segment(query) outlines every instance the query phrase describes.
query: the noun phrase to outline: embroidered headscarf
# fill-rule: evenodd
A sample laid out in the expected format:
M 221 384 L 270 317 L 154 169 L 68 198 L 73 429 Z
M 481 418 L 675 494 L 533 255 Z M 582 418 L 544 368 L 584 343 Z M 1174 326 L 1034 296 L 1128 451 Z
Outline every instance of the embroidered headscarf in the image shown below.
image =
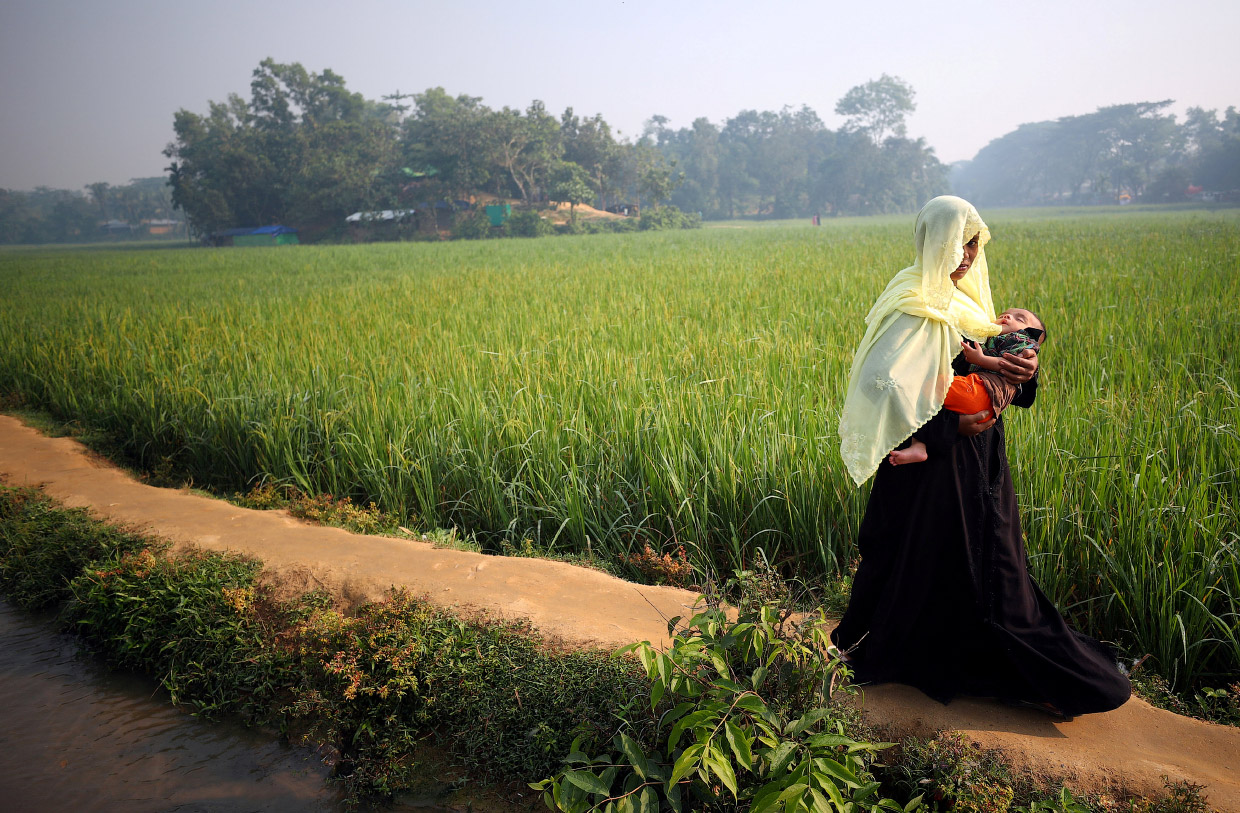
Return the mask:
M 962 336 L 977 341 L 998 334 L 984 248 L 991 235 L 973 206 L 959 197 L 943 196 L 930 200 L 918 214 L 914 231 L 916 254 L 915 264 L 895 274 L 866 317 L 867 329 L 854 358 L 839 427 L 842 459 L 855 483 L 860 485 L 876 471 L 883 458 L 941 410 L 952 378 L 951 360 L 959 353 Z M 977 236 L 978 252 L 966 275 L 954 286 L 950 276 L 963 260 L 964 244 Z

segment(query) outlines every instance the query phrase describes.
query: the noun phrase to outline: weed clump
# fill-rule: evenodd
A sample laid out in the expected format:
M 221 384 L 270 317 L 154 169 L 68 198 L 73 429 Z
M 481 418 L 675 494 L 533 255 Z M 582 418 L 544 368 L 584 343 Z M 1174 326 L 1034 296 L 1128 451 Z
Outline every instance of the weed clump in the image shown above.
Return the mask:
M 943 732 L 930 739 L 906 738 L 891 759 L 875 772 L 885 787 L 898 798 L 921 797 L 923 810 L 931 812 L 981 813 L 1212 813 L 1202 794 L 1203 786 L 1184 781 L 1177 782 L 1164 777 L 1165 794 L 1158 797 L 1127 796 L 1112 794 L 1075 794 L 1064 786 L 1049 794 L 1026 776 L 1016 774 L 997 750 L 983 748 L 958 732 Z
M 642 551 L 622 557 L 622 562 L 637 572 L 646 583 L 667 585 L 682 588 L 691 587 L 695 582 L 696 574 L 683 545 L 678 546 L 671 552 L 658 553 L 647 542 Z
M 902 742 L 899 757 L 881 771 L 884 781 L 904 796 L 923 795 L 929 809 L 948 809 L 962 813 L 991 813 L 1009 810 L 1015 797 L 1012 778 L 995 752 L 983 750 L 962 735 L 952 732 L 927 740 L 910 738 Z
M 92 562 L 140 550 L 150 543 L 136 534 L 98 524 L 82 509 L 63 509 L 34 489 L 0 487 L 0 593 L 17 606 L 29 609 L 40 609 L 56 605 L 70 597 L 70 582 Z
M 355 533 L 378 535 L 394 535 L 403 529 L 396 517 L 380 510 L 373 501 L 364 506 L 356 504 L 351 497 L 336 497 L 330 494 L 308 495 L 290 486 L 278 486 L 271 484 L 263 484 L 243 494 L 236 495 L 234 501 L 243 507 L 262 510 L 277 509 L 287 510 L 293 516 L 326 525 L 340 527 Z
M 280 645 L 294 656 L 293 671 L 302 677 L 282 711 L 291 723 L 303 723 L 310 740 L 331 745 L 337 775 L 355 797 L 386 796 L 408 785 L 415 773 L 417 748 L 429 738 L 448 748 L 465 768 L 495 780 L 516 780 L 552 771 L 575 737 L 591 742 L 605 740 L 614 731 L 616 714 L 631 697 L 638 677 L 632 665 L 601 653 L 554 653 L 522 624 L 484 625 L 464 622 L 423 603 L 404 591 L 395 591 L 386 602 L 368 605 L 349 618 L 323 606 L 305 616 L 278 634 Z
M 262 566 L 251 559 L 212 553 L 188 553 L 175 558 L 150 548 L 90 567 L 72 583 L 74 598 L 65 616 L 95 649 L 116 665 L 156 674 L 175 702 L 187 703 L 199 714 L 239 713 L 255 722 L 273 725 L 323 749 L 350 800 L 386 799 L 413 783 L 419 768 L 418 751 L 429 742 L 447 748 L 461 765 L 497 781 L 512 781 L 551 772 L 574 740 L 603 741 L 614 732 L 616 715 L 631 699 L 638 676 L 632 663 L 600 653 L 553 652 L 528 627 L 518 624 L 487 625 L 462 621 L 400 590 L 345 617 L 317 594 L 291 603 L 278 603 L 257 579 Z
M 262 563 L 242 556 L 190 551 L 172 558 L 164 547 L 148 547 L 93 563 L 71 582 L 72 598 L 64 610 L 64 620 L 113 665 L 156 675 L 175 703 L 185 703 L 204 716 L 233 712 L 260 720 L 288 678 L 288 659 L 272 646 L 270 619 L 259 610 L 265 595 L 256 583 Z
M 1153 705 L 1179 714 L 1226 725 L 1240 726 L 1240 681 L 1217 687 L 1203 686 L 1195 692 L 1175 692 L 1168 681 L 1159 674 L 1135 668 L 1130 676 L 1134 691 Z

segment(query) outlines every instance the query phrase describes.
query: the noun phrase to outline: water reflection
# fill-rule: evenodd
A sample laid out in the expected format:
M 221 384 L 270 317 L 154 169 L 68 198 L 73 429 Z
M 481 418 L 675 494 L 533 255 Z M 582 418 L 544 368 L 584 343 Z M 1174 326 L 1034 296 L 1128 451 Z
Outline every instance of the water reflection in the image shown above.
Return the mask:
M 325 769 L 310 752 L 281 745 L 270 736 L 238 726 L 203 722 L 169 705 L 151 681 L 136 676 L 112 674 L 89 658 L 79 656 L 73 638 L 56 632 L 50 618 L 36 617 L 0 602 L 0 754 L 0 808 L 11 811 L 71 810 L 76 811 L 340 811 L 339 793 L 324 785 Z

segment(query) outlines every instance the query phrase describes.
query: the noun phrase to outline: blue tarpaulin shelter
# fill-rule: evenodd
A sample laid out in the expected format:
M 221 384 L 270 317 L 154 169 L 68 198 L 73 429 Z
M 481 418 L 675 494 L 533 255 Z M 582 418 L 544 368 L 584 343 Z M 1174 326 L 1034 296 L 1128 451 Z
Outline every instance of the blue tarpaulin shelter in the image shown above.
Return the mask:
M 212 234 L 211 241 L 214 245 L 251 246 L 284 245 L 294 245 L 299 243 L 297 229 L 281 225 L 270 225 L 272 226 L 234 228 Z

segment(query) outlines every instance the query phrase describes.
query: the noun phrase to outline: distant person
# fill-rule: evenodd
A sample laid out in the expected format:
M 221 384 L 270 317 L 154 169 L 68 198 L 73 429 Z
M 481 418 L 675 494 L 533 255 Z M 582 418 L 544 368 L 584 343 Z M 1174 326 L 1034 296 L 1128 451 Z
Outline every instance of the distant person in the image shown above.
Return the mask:
M 991 234 L 973 206 L 958 197 L 944 196 L 929 201 L 915 219 L 915 263 L 894 276 L 869 313 L 866 330 L 855 355 L 840 423 L 841 454 L 849 474 L 858 485 L 875 476 L 857 539 L 861 555 L 846 612 L 830 637 L 861 682 L 906 682 L 945 704 L 958 693 L 1000 698 L 1062 717 L 1113 709 L 1126 702 L 1131 690 L 1109 647 L 1070 628 L 1028 572 L 1016 498 L 1006 455 L 1003 416 L 961 415 L 942 407 L 954 375 L 967 373 L 960 351 L 962 337 L 978 342 L 1000 333 L 992 303 L 984 248 Z M 1029 348 L 999 357 L 999 373 L 1019 389 L 1011 403 L 1028 408 L 1036 399 L 1037 354 Z M 920 465 L 892 466 L 888 453 L 914 438 L 924 443 L 930 454 Z
M 988 339 L 983 346 L 969 340 L 962 343 L 962 356 L 968 364 L 968 375 L 955 375 L 948 390 L 943 406 L 950 411 L 963 415 L 984 414 L 987 421 L 1004 410 L 1021 391 L 1021 387 L 1008 381 L 1000 371 L 1000 361 L 1003 355 L 1019 353 L 1026 349 L 1038 350 L 1045 338 L 1045 327 L 1040 318 L 1032 312 L 1021 308 L 1012 308 L 1000 314 L 994 322 L 1007 331 Z M 927 446 L 914 436 L 907 447 L 893 450 L 888 456 L 888 461 L 893 465 L 923 462 L 927 459 Z

